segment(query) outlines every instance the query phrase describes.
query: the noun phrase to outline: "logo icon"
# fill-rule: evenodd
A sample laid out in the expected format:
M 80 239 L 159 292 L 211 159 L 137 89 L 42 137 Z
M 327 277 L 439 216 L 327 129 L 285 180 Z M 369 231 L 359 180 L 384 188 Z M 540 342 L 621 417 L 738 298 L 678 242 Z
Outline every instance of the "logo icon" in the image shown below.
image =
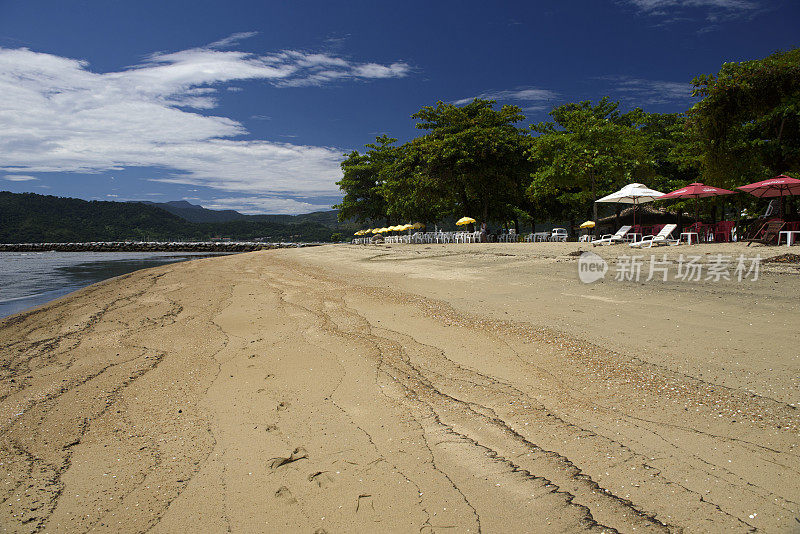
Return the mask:
M 592 251 L 588 251 L 581 254 L 578 261 L 578 274 L 581 281 L 587 284 L 592 283 L 603 278 L 608 270 L 608 263 L 600 256 Z

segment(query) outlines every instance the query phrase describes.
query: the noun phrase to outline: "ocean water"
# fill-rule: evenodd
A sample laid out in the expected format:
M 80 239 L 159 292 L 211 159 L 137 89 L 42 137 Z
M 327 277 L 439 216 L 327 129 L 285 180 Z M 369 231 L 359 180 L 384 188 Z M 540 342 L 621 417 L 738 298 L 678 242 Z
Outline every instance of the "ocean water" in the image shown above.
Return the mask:
M 45 303 L 81 288 L 103 280 L 145 268 L 216 255 L 207 253 L 141 252 L 0 252 L 0 317 L 5 317 Z

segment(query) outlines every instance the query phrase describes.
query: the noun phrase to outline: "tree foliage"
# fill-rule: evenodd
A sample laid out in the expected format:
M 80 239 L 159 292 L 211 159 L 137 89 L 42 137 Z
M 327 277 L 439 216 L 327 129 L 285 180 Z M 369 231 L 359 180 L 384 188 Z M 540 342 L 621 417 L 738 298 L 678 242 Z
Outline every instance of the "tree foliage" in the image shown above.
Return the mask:
M 729 188 L 769 175 L 800 171 L 800 49 L 774 54 L 762 60 L 724 64 L 718 74 L 695 77 L 693 95 L 703 99 L 685 113 L 659 114 L 636 108 L 624 113 L 610 98 L 563 104 L 551 109 L 550 120 L 522 128 L 525 118 L 518 106 L 497 106 L 494 101 L 478 99 L 461 106 L 439 102 L 412 115 L 423 134 L 398 147 L 392 139 L 382 135 L 361 154 L 353 152 L 341 163 L 345 175 L 339 184 L 344 194 L 339 213 L 342 220 L 407 222 L 413 220 L 428 222 L 468 215 L 480 221 L 500 223 L 562 221 L 598 215 L 595 200 L 631 182 L 642 182 L 657 190 L 670 191 L 696 181 Z M 683 203 L 672 203 L 676 209 L 683 209 Z
M 346 159 L 341 164 L 343 177 L 337 184 L 345 194 L 340 204 L 333 207 L 339 210 L 339 220 L 344 221 L 350 219 L 354 219 L 359 222 L 365 222 L 369 220 L 376 220 L 386 217 L 387 211 L 386 199 L 382 193 L 383 183 L 386 179 L 388 168 L 394 163 L 398 156 L 398 149 L 393 144 L 398 140 L 383 135 L 376 138 L 376 142 L 366 145 L 367 150 L 365 154 L 360 154 L 356 151 L 346 155 Z
M 534 139 L 529 155 L 535 167 L 527 194 L 538 204 L 561 210 L 566 206 L 579 213 L 568 215 L 589 216 L 595 200 L 612 192 L 620 184 L 640 179 L 651 171 L 653 163 L 647 149 L 647 138 L 636 126 L 631 116 L 621 115 L 618 110 L 619 104 L 604 97 L 596 105 L 589 101 L 566 104 L 555 108 L 549 113 L 553 120 L 532 126 L 532 130 L 540 135 Z M 556 195 L 555 199 L 545 199 L 551 195 Z M 633 114 L 640 115 L 640 110 L 634 110 Z
M 494 110 L 495 101 L 476 99 L 462 107 L 439 102 L 434 106 L 425 106 L 411 117 L 419 120 L 416 128 L 428 131 L 418 142 L 420 160 L 427 176 L 435 189 L 449 195 L 460 212 L 454 215 L 467 215 L 486 221 L 501 215 L 508 203 L 513 201 L 519 181 L 527 178 L 528 166 L 525 156 L 527 141 L 525 133 L 515 125 L 525 119 L 518 107 L 506 105 Z
M 725 63 L 717 74 L 697 76 L 692 82 L 694 89 L 693 94 L 703 98 L 689 111 L 690 125 L 699 145 L 704 175 L 715 184 L 730 187 L 755 178 L 800 171 L 800 48 L 785 52 L 778 52 L 760 60 Z

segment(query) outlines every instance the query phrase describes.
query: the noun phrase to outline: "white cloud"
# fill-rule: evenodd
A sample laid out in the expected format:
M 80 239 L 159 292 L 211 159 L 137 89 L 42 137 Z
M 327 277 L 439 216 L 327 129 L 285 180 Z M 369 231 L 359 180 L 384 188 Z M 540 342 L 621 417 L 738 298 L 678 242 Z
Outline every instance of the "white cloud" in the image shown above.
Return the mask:
M 704 14 L 705 19 L 711 22 L 716 22 L 722 19 L 729 19 L 744 16 L 749 16 L 763 8 L 759 0 L 623 0 L 623 2 L 635 8 L 640 14 L 662 18 L 667 22 L 674 22 L 682 20 L 692 20 L 693 17 L 688 16 L 692 10 L 698 11 Z
M 714 8 L 730 10 L 746 10 L 755 9 L 759 6 L 757 2 L 750 0 L 628 0 L 628 2 L 644 12 L 652 12 L 661 10 L 666 8 L 683 7 L 699 7 Z
M 610 91 L 626 101 L 635 105 L 654 104 L 668 104 L 685 103 L 690 100 L 692 87 L 690 83 L 643 79 L 626 76 L 604 76 L 596 79 L 608 81 L 612 84 Z
M 455 101 L 454 104 L 461 105 L 471 102 L 476 98 L 500 101 L 520 101 L 524 102 L 539 101 L 543 102 L 557 98 L 558 94 L 551 90 L 532 88 L 523 88 L 514 90 L 491 91 L 482 93 L 474 97 L 460 99 Z
M 9 181 L 18 182 L 30 181 L 39 180 L 36 177 L 28 175 L 4 175 L 4 179 Z
M 384 66 L 373 63 L 359 63 L 326 54 L 286 51 L 263 55 L 217 49 L 232 45 L 250 34 L 236 34 L 206 47 L 151 55 L 142 64 L 107 73 L 92 72 L 87 62 L 29 50 L 0 48 L 0 152 L 3 162 L 0 171 L 15 173 L 5 176 L 27 176 L 22 173 L 53 172 L 97 173 L 139 166 L 163 167 L 165 175 L 157 181 L 207 186 L 229 191 L 266 195 L 293 194 L 326 195 L 339 194 L 334 182 L 342 175 L 339 166 L 342 148 L 296 145 L 265 140 L 235 140 L 231 138 L 248 133 L 242 124 L 227 117 L 208 114 L 216 105 L 216 95 L 227 83 L 258 79 L 275 86 L 316 85 L 338 80 L 374 79 L 405 76 L 409 69 L 403 62 Z
M 298 201 L 290 198 L 268 197 L 229 197 L 227 198 L 219 198 L 207 201 L 201 201 L 202 206 L 211 209 L 232 209 L 245 214 L 261 214 L 265 213 L 276 214 L 291 214 L 306 213 L 316 211 L 330 210 L 330 205 L 326 204 L 315 204 L 307 202 Z
M 217 49 L 224 48 L 231 46 L 238 43 L 239 41 L 255 36 L 259 32 L 251 31 L 249 32 L 238 32 L 210 44 L 207 48 L 213 48 Z

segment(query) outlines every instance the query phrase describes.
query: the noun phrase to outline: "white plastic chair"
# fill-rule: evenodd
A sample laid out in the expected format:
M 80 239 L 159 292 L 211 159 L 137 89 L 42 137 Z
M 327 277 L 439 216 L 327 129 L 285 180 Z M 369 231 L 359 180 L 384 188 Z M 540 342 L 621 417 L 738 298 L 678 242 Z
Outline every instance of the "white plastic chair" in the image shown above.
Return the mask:
M 550 240 L 556 242 L 566 242 L 568 235 L 568 231 L 564 228 L 554 228 L 551 233 Z

